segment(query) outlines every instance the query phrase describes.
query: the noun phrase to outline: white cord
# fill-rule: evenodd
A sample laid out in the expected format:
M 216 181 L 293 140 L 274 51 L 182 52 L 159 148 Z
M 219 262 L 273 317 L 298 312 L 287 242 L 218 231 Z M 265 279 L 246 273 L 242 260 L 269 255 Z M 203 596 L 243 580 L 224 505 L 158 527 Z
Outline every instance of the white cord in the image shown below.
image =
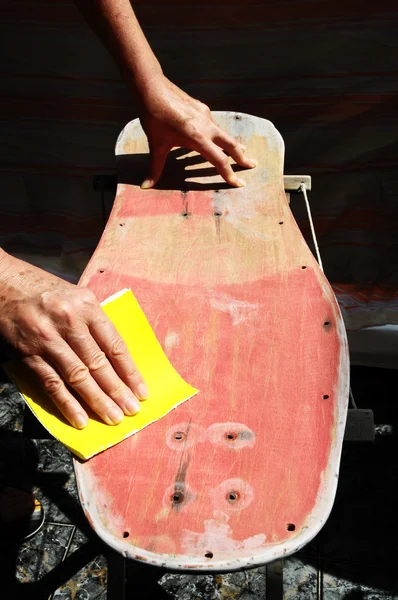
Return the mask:
M 310 225 L 312 237 L 318 262 L 320 267 L 322 271 L 324 271 L 317 240 L 313 223 L 311 211 L 309 202 L 306 190 L 306 185 L 303 181 L 299 186 L 299 190 L 303 193 Z

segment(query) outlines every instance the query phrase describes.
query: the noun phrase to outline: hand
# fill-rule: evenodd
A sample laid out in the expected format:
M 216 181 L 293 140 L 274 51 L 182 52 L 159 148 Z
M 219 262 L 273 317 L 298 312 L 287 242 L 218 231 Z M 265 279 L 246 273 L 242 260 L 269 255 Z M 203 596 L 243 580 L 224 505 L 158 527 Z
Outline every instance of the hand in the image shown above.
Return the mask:
M 233 158 L 238 165 L 251 169 L 257 165 L 257 160 L 245 157 L 244 153 L 246 148 L 232 136 L 222 130 L 213 120 L 210 109 L 203 103 L 191 97 L 161 75 L 141 100 L 142 104 L 140 121 L 148 138 L 150 153 L 150 173 L 141 186 L 144 189 L 152 188 L 157 182 L 162 174 L 168 153 L 174 146 L 185 147 L 197 151 L 214 166 L 227 183 L 235 187 L 241 187 L 245 185 L 244 181 L 235 174 L 230 164 L 227 154 Z
M 0 257 L 0 335 L 22 358 L 22 362 L 35 372 L 41 381 L 46 392 L 67 420 L 75 427 L 82 428 L 88 424 L 88 416 L 83 407 L 67 388 L 72 388 L 85 403 L 109 425 L 118 424 L 125 415 L 133 415 L 140 410 L 138 399 L 144 399 L 149 395 L 142 378 L 134 364 L 124 342 L 102 309 L 93 292 L 88 289 L 70 284 L 52 275 L 2 253 Z

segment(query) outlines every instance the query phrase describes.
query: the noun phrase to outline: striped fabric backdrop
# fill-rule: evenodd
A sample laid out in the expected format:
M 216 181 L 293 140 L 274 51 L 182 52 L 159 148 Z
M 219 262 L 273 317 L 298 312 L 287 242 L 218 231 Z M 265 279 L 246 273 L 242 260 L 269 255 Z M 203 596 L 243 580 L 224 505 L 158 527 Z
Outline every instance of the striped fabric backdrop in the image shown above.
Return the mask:
M 265 2 L 250 0 L 216 0 L 211 4 L 181 0 L 139 0 L 133 4 L 143 28 L 168 77 L 192 95 L 208 103 L 215 110 L 238 110 L 270 119 L 282 133 L 286 146 L 286 172 L 313 175 L 312 207 L 326 272 L 340 300 L 348 330 L 382 323 L 398 323 L 398 1 L 365 2 L 360 0 L 272 0 Z M 4 0 L 0 14 L 1 41 L 0 242 L 5 249 L 75 281 L 100 237 L 103 225 L 99 194 L 92 189 L 92 174 L 114 172 L 114 141 L 125 123 L 136 116 L 136 110 L 112 60 L 85 23 L 71 0 Z M 293 209 L 305 236 L 310 236 L 302 202 L 293 198 Z

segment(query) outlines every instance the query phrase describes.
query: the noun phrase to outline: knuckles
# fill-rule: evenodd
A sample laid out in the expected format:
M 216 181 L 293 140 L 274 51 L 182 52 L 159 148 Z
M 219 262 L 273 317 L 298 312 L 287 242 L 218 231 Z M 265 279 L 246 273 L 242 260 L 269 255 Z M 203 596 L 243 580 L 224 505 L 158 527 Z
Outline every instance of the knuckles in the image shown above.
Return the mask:
M 87 288 L 78 288 L 79 290 L 80 296 L 82 301 L 87 304 L 94 305 L 99 305 L 98 301 L 93 291 Z
M 142 376 L 140 374 L 138 370 L 133 368 L 127 375 L 129 383 L 129 385 L 134 387 L 143 382 Z
M 69 370 L 66 376 L 66 380 L 69 385 L 73 386 L 77 386 L 81 385 L 86 382 L 89 376 L 89 370 L 87 366 L 82 363 L 82 364 L 73 365 Z
M 102 369 L 106 367 L 108 363 L 105 353 L 102 351 L 98 351 L 90 357 L 89 358 L 86 362 L 87 366 L 88 367 L 90 371 L 97 371 Z
M 118 337 L 111 342 L 111 348 L 110 352 L 112 357 L 116 359 L 123 359 L 127 357 L 128 356 L 128 352 L 127 347 L 125 343 L 122 338 Z
M 51 396 L 56 394 L 60 391 L 63 386 L 62 380 L 54 373 L 54 374 L 49 375 L 42 378 L 42 384 L 45 392 Z
M 99 303 L 94 293 L 90 290 L 86 288 L 80 288 L 76 286 L 73 290 L 73 294 L 48 291 L 43 293 L 41 299 L 42 308 L 55 322 L 56 326 L 72 326 L 95 308 L 99 308 Z
M 197 102 L 199 102 L 199 106 L 202 111 L 205 115 L 210 116 L 211 112 L 211 111 L 208 105 L 200 101 Z
M 218 158 L 217 159 L 217 163 L 220 167 L 225 169 L 226 168 L 230 165 L 229 157 L 226 155 L 224 154 Z

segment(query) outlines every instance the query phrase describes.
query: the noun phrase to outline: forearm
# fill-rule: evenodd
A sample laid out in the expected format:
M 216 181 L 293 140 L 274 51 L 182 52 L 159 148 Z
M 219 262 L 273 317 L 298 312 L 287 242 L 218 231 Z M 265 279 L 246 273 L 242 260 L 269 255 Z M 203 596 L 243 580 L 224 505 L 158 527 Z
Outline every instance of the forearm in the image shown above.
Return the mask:
M 74 0 L 88 23 L 97 34 L 114 58 L 129 88 L 140 97 L 145 96 L 157 82 L 162 73 L 161 67 L 150 47 L 136 18 L 129 0 Z

